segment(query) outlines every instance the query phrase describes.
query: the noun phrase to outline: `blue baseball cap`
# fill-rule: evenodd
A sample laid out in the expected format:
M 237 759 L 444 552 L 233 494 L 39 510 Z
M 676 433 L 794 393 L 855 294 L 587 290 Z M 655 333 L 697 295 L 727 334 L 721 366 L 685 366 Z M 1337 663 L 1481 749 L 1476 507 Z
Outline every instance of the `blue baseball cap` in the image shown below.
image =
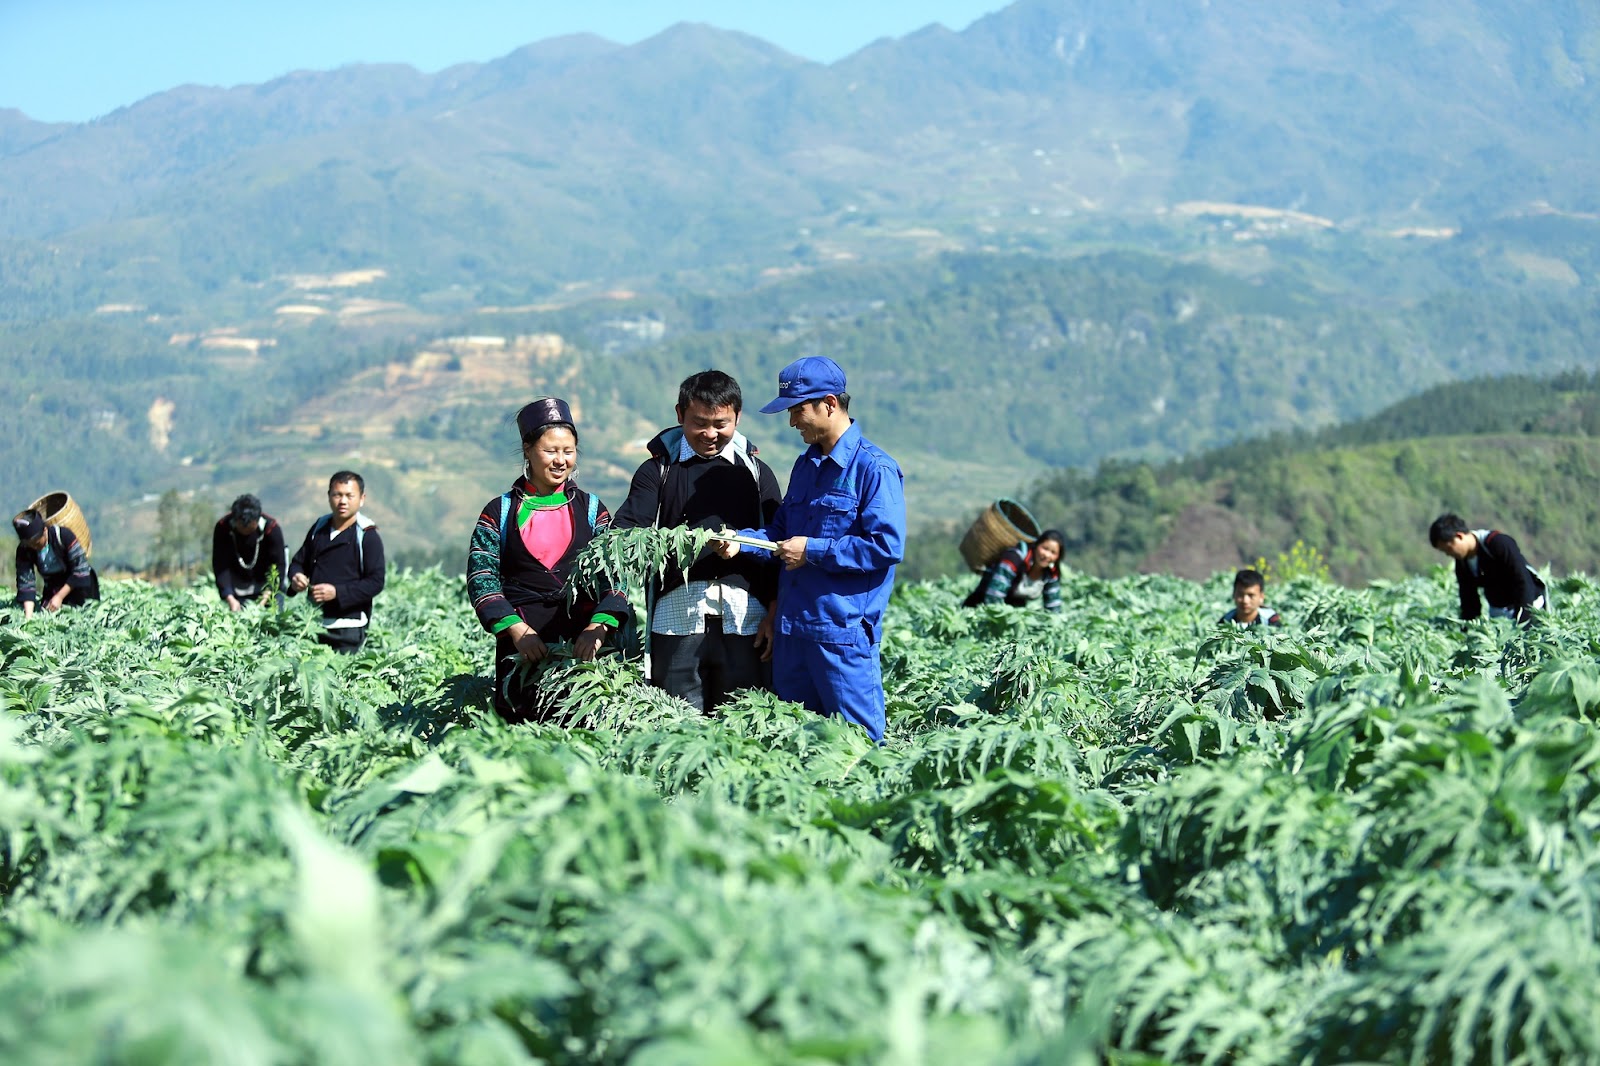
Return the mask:
M 772 414 L 784 411 L 802 402 L 818 399 L 830 395 L 838 395 L 846 392 L 846 377 L 841 367 L 830 358 L 814 356 L 799 359 L 789 364 L 780 371 L 778 396 L 759 410 L 763 413 Z

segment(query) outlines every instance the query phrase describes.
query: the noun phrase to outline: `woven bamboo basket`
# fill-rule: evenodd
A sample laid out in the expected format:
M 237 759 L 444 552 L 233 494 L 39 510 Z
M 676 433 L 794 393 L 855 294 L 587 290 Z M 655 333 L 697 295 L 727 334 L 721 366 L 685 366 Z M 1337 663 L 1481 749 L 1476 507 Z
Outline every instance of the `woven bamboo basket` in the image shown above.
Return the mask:
M 1003 498 L 997 500 L 974 521 L 961 541 L 960 551 L 967 565 L 974 571 L 981 571 L 997 560 L 1003 551 L 1022 542 L 1033 543 L 1042 532 L 1028 509 L 1014 500 Z
M 49 493 L 33 501 L 26 510 L 38 511 L 43 515 L 47 524 L 67 527 L 72 531 L 84 549 L 86 556 L 92 556 L 92 538 L 85 517 L 68 492 L 60 491 Z

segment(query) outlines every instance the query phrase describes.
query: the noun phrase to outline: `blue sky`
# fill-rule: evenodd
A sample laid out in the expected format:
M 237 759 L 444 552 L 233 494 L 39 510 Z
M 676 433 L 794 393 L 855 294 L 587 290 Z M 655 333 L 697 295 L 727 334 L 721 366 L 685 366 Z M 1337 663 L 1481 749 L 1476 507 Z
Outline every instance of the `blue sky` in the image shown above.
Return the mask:
M 751 33 L 806 58 L 830 63 L 883 36 L 901 36 L 936 21 L 958 31 L 1009 0 L 562 0 L 14 0 L 0 0 L 0 108 L 15 108 L 40 121 L 85 121 L 169 88 L 188 83 L 223 86 L 260 83 L 297 69 L 330 69 L 352 62 L 403 62 L 430 73 L 458 62 L 490 60 L 536 40 L 587 31 L 629 45 L 683 20 Z

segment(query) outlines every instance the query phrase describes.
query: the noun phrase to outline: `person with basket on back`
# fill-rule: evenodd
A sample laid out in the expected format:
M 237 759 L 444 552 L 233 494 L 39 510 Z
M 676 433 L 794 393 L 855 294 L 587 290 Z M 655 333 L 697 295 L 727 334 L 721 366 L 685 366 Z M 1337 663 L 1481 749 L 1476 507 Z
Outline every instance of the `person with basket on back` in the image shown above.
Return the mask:
M 986 604 L 1025 607 L 1037 602 L 1048 612 L 1059 613 L 1062 608 L 1060 588 L 1060 563 L 1064 548 L 1064 533 L 1054 529 L 1045 531 L 1031 544 L 1024 541 L 1004 550 L 998 558 L 984 569 L 978 586 L 964 601 L 963 606 L 972 607 Z
M 87 553 L 79 537 L 68 526 L 48 523 L 40 511 L 31 509 L 14 516 L 13 524 L 19 540 L 15 558 L 17 601 L 23 609 L 24 619 L 32 618 L 40 601 L 45 611 L 54 612 L 65 606 L 81 606 L 92 600 L 100 600 L 97 575 L 89 565 Z

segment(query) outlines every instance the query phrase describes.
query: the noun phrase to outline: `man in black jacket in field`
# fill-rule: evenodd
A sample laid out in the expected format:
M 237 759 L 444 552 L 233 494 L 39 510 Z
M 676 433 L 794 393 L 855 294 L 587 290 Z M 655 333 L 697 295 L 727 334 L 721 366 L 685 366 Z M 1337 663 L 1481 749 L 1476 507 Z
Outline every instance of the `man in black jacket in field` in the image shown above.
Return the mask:
M 374 597 L 383 590 L 385 577 L 384 549 L 376 525 L 359 510 L 365 501 L 364 481 L 359 474 L 343 469 L 330 478 L 328 496 L 331 511 L 313 523 L 303 543 L 290 562 L 288 572 L 290 596 L 309 589 L 309 599 L 321 606 L 323 631 L 318 640 L 340 652 L 353 653 L 364 643 Z
M 635 471 L 628 496 L 613 520 L 613 529 L 648 527 L 745 528 L 765 526 L 783 498 L 775 475 L 737 428 L 742 410 L 742 394 L 737 381 L 725 373 L 709 369 L 691 376 L 681 384 L 676 409 L 679 425 L 660 432 L 648 445 L 652 456 Z M 647 591 L 651 681 L 708 714 L 739 688 L 767 687 L 764 659 L 770 659 L 778 564 L 745 553 L 726 560 L 708 549 L 690 567 L 686 582 L 680 571 L 670 571 Z
M 1523 555 L 1515 540 L 1507 534 L 1492 529 L 1472 529 L 1456 514 L 1443 514 L 1430 525 L 1429 540 L 1434 548 L 1452 558 L 1459 590 L 1461 617 L 1468 620 L 1480 617 L 1482 610 L 1478 589 L 1488 601 L 1490 617 L 1510 617 L 1522 622 L 1530 620 L 1532 610 L 1546 608 L 1546 587 Z
M 263 513 L 259 499 L 251 494 L 242 494 L 234 500 L 228 514 L 219 519 L 214 527 L 212 553 L 215 582 L 220 598 L 234 611 L 239 611 L 244 603 L 258 601 L 268 590 L 280 598 L 286 577 L 286 550 L 282 529 L 273 517 Z M 269 589 L 269 576 L 277 582 Z

